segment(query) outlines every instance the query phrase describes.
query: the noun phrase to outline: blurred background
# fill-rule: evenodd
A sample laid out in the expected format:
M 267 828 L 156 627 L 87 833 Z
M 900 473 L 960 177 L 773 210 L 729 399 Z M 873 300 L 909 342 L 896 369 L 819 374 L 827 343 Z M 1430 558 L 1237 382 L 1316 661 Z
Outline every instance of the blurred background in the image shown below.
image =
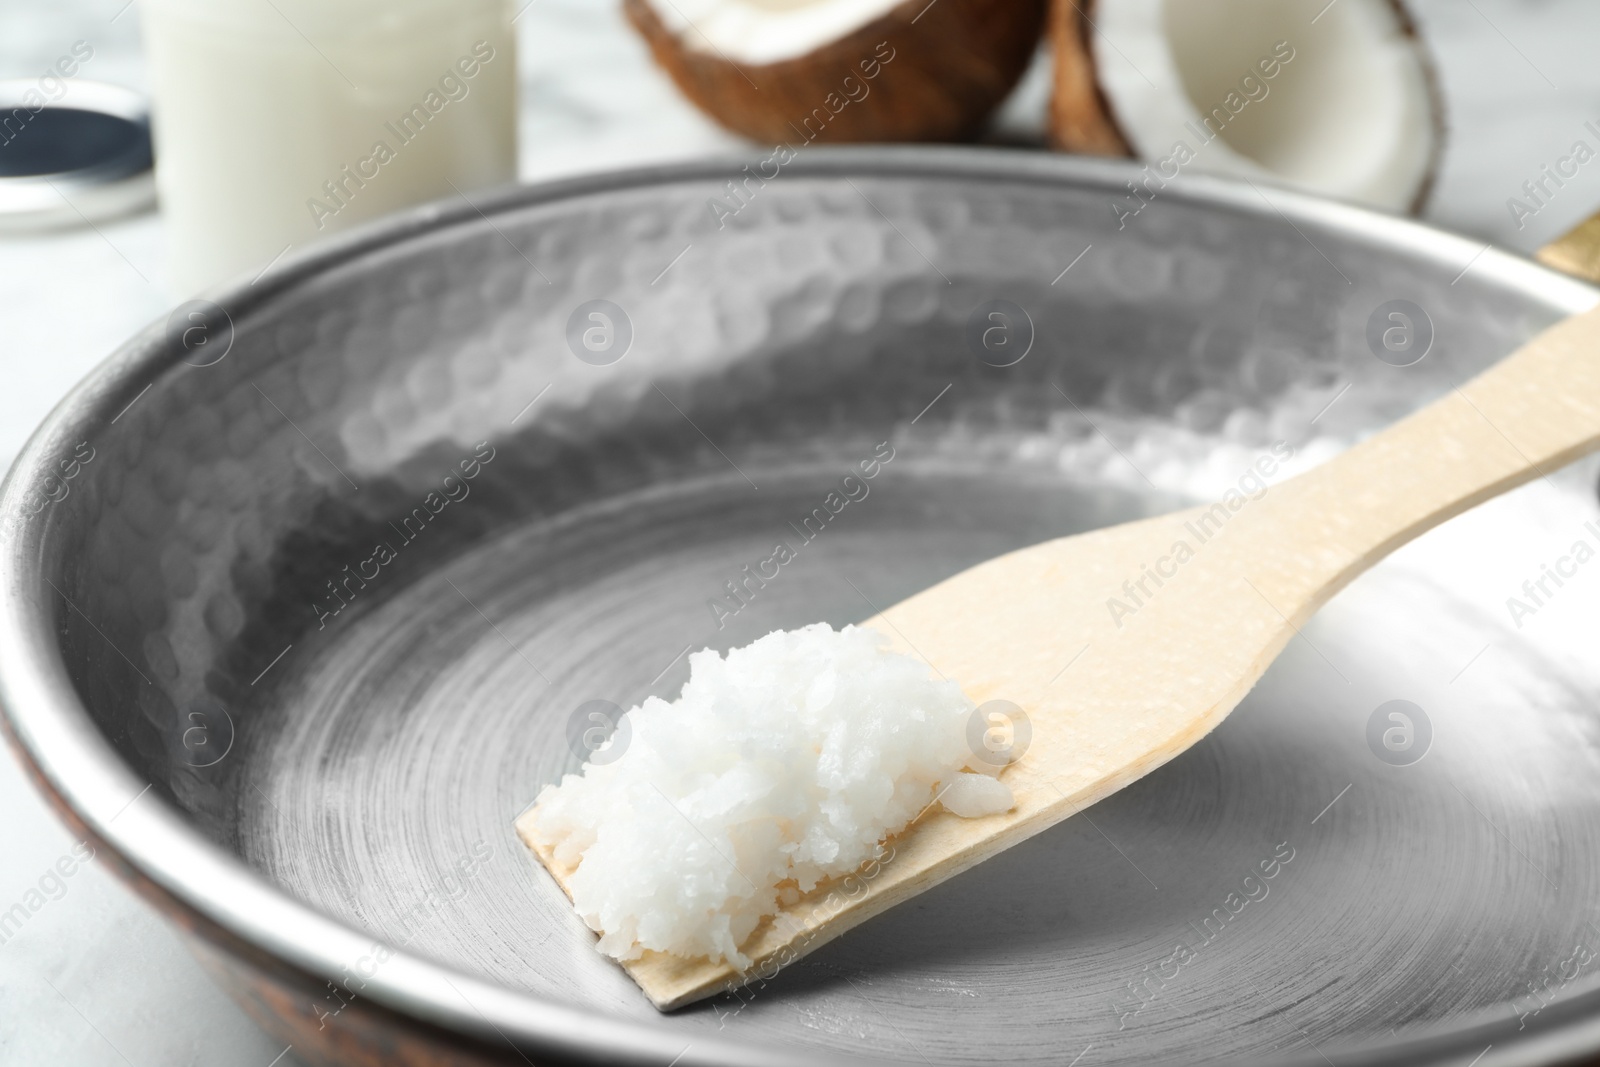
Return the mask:
M 718 89 L 691 60 L 670 77 L 618 0 L 394 1 L 383 9 L 446 9 L 446 30 L 372 51 L 340 52 L 329 12 L 379 10 L 373 0 L 267 5 L 286 24 L 216 26 L 200 0 L 0 0 L 0 79 L 51 98 L 58 83 L 102 83 L 157 97 L 157 157 L 175 161 L 160 183 L 170 202 L 156 209 L 147 174 L 114 182 L 122 204 L 78 199 L 75 185 L 51 186 L 32 222 L 0 222 L 0 470 L 8 465 L 51 405 L 122 341 L 210 283 L 270 270 L 274 257 L 257 247 L 297 250 L 355 218 L 446 195 L 468 198 L 513 178 L 526 182 L 711 154 L 771 158 L 774 138 L 745 138 L 727 127 L 759 128 L 761 116 L 740 115 L 737 89 Z M 1600 208 L 1600 168 L 1576 144 L 1600 150 L 1599 6 L 1591 0 L 1413 0 L 1407 5 L 1437 80 L 1431 116 L 1446 128 L 1421 217 L 1478 239 L 1530 253 Z M 21 928 L 0 928 L 0 1061 L 7 1064 L 292 1065 L 199 970 L 161 922 L 92 859 L 50 884 L 50 899 Z M 1061 82 L 1048 36 L 1019 61 L 1020 77 L 965 132 L 982 143 L 1047 151 L 1094 146 L 1094 115 L 1061 114 Z M 74 845 L 8 756 L 0 761 L 0 914 L 26 897 Z M 300 150 L 312 140 L 338 144 L 338 123 L 366 121 L 317 102 L 323 90 L 398 120 L 424 71 L 454 132 L 415 150 L 403 147 L 416 131 L 396 129 L 394 161 Z M 1080 57 L 1078 91 L 1131 100 L 1159 86 L 1139 71 L 1144 44 L 1111 24 L 1097 46 L 1087 31 L 1081 44 L 1116 61 Z M 296 166 L 333 184 L 277 219 L 268 208 L 273 182 Z M 0 107 L 0 204 L 19 187 L 4 150 L 22 141 L 20 97 Z M 1282 0 L 1283 5 L 1334 23 L 1367 0 Z M 1137 154 L 1142 134 L 1161 144 L 1163 116 L 1153 113 L 1122 133 Z M 685 96 L 684 87 L 731 101 L 715 121 Z M 212 165 L 237 167 L 225 198 L 204 178 Z M 368 166 L 370 188 L 328 160 Z M 754 59 L 729 67 L 760 67 L 760 33 L 748 37 Z M 666 4 L 656 32 L 670 34 L 674 5 Z M 690 12 L 714 9 L 710 0 L 682 1 Z M 104 96 L 113 111 L 139 97 Z M 1216 72 L 1228 84 L 1238 77 L 1225 62 Z M 890 134 L 871 126 L 857 132 L 868 140 Z M 1341 102 L 1364 123 L 1358 101 Z M 468 54 L 479 39 L 493 54 Z M 903 70 L 920 57 L 895 55 Z

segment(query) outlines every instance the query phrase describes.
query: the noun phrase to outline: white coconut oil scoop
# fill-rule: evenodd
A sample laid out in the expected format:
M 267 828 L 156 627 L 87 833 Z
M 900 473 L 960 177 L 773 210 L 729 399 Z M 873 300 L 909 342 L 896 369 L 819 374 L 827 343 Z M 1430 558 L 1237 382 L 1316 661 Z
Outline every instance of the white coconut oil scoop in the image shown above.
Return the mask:
M 657 1008 L 670 1009 L 771 973 L 873 916 L 1090 806 L 1171 760 L 1219 725 L 1317 609 L 1351 580 L 1408 540 L 1490 497 L 1547 473 L 1600 446 L 1600 315 L 1600 308 L 1554 326 L 1472 381 L 1324 464 L 1244 504 L 1223 503 L 1043 543 L 986 561 L 867 620 L 899 651 L 923 660 L 977 704 L 1007 700 L 1025 713 L 1032 738 L 1023 756 L 1000 774 L 1016 799 L 1011 811 L 966 819 L 933 807 L 888 842 L 893 852 L 850 880 L 845 893 L 829 883 L 783 905 L 740 946 L 748 967 L 650 952 L 623 965 Z M 533 843 L 534 809 L 518 819 L 518 829 L 568 893 L 574 868 L 555 862 L 553 848 Z

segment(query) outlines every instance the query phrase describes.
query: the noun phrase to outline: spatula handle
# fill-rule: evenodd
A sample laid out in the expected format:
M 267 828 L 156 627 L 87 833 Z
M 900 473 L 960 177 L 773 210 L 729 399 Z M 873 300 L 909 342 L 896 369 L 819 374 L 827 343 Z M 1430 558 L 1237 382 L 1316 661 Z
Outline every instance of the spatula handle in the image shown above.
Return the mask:
M 1549 328 L 1496 365 L 1422 409 L 1321 466 L 1276 488 L 1253 531 L 1266 531 L 1279 540 L 1274 551 L 1262 546 L 1264 554 L 1301 561 L 1302 576 L 1283 574 L 1285 598 L 1310 610 L 1373 562 L 1440 522 L 1519 484 L 1554 471 L 1600 446 L 1600 311 L 1600 306 Z M 1318 585 L 1331 586 L 1317 596 Z

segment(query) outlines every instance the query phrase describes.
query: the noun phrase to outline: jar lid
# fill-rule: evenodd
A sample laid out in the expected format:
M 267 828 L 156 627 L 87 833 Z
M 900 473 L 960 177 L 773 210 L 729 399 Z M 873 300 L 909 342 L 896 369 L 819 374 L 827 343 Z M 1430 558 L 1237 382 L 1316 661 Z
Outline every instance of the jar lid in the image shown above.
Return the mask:
M 53 99 L 37 79 L 0 80 L 0 230 L 11 231 L 88 225 L 146 208 L 154 201 L 153 160 L 148 102 L 143 95 L 119 86 L 73 78 Z

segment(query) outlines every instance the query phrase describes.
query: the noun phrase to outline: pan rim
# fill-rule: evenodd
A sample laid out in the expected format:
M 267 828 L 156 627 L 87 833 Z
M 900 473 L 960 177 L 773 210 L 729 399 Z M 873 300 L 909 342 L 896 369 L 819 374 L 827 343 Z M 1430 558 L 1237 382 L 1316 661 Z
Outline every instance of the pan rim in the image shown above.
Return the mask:
M 73 828 L 104 844 L 120 866 L 199 919 L 209 939 L 237 943 L 309 975 L 335 975 L 379 940 L 303 904 L 190 827 L 184 815 L 156 794 L 105 739 L 76 693 L 53 637 L 55 600 L 40 562 L 54 509 L 26 517 L 21 498 L 61 450 L 108 420 L 177 362 L 157 321 L 117 348 L 56 406 L 18 455 L 0 488 L 0 523 L 16 523 L 0 540 L 0 710 L 12 747 Z M 628 1063 L 804 1064 L 818 1057 L 763 1042 L 698 1037 L 682 1050 L 683 1036 L 649 1022 L 626 1020 L 511 989 L 400 950 L 362 988 L 364 998 L 384 1008 L 492 1046 L 505 1042 L 571 1062 Z M 256 279 L 242 278 L 200 294 L 242 317 L 302 284 L 380 250 L 491 221 L 496 215 L 604 194 L 736 177 L 752 157 L 723 157 L 586 175 L 438 201 L 402 212 L 287 257 Z M 1573 314 L 1600 301 L 1600 291 L 1521 256 L 1420 222 L 1271 185 L 1271 199 L 1256 184 L 1193 174 L 1162 193 L 1169 200 L 1338 233 L 1379 249 L 1430 261 Z M 1082 187 L 1117 195 L 1140 172 L 1137 164 L 993 147 L 810 148 L 784 168 L 794 178 L 989 180 L 1018 185 Z M 1515 1018 L 1470 1015 L 1455 1024 L 1351 1053 L 1350 1063 L 1438 1063 L 1498 1043 L 1511 1063 L 1531 1064 L 1600 1050 L 1600 981 L 1576 982 L 1510 1045 Z

